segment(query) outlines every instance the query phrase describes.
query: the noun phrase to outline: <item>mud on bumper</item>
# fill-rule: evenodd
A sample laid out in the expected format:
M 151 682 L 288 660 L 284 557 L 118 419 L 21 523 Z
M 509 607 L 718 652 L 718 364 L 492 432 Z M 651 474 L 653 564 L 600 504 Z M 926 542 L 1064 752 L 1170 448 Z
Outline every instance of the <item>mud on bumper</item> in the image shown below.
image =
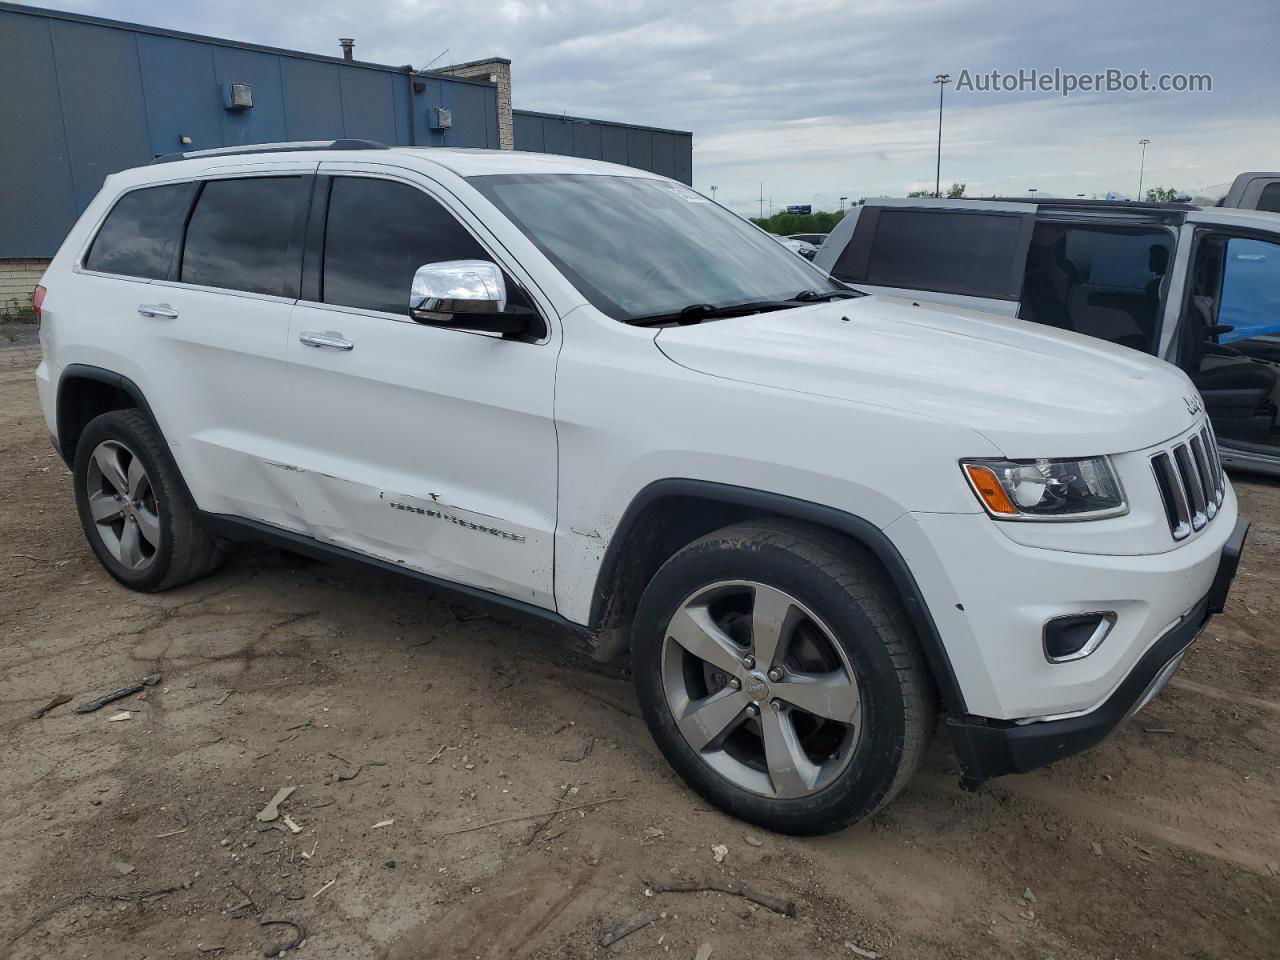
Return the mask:
M 1214 614 L 1222 612 L 1239 563 L 1249 524 L 1241 518 L 1225 544 L 1211 590 L 1194 605 L 1179 624 L 1162 636 L 1144 655 L 1106 701 L 1092 712 L 1064 719 L 1022 724 L 973 716 L 949 717 L 945 723 L 960 762 L 963 784 L 972 788 L 991 778 L 1008 774 L 1027 772 L 1088 749 L 1105 739 L 1114 729 L 1158 694 L 1178 668 L 1185 652 Z

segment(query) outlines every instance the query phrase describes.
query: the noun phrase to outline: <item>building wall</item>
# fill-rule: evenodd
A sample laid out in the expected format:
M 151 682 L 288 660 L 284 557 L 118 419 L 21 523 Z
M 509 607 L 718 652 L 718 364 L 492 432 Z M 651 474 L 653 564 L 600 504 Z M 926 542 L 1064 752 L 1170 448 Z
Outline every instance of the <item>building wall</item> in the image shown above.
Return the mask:
M 497 107 L 500 149 L 514 150 L 511 66 L 511 61 L 504 58 L 491 58 L 446 67 L 436 72 L 452 76 L 487 79 L 497 84 Z
M 49 263 L 49 259 L 12 259 L 0 261 L 0 319 L 25 316 L 30 307 L 30 297 L 41 276 Z
M 513 116 L 515 149 L 595 159 L 637 167 L 692 185 L 692 134 L 687 132 L 515 109 Z
M 457 77 L 281 50 L 0 2 L 0 234 L 0 259 L 50 256 L 110 172 L 143 164 L 165 153 L 265 142 L 367 138 L 392 144 L 499 147 L 498 86 L 480 78 Z M 251 85 L 254 105 L 242 110 L 225 109 L 222 88 L 232 82 Z M 453 115 L 450 129 L 431 129 L 432 107 L 447 107 Z
M 168 153 L 268 142 L 365 138 L 400 145 L 511 148 L 603 159 L 636 166 L 692 183 L 690 133 L 511 109 L 511 62 L 500 58 L 455 65 L 447 71 L 425 71 L 326 57 L 0 1 L 0 261 L 50 257 L 108 175 Z M 235 111 L 224 105 L 224 90 L 231 82 L 251 85 L 253 106 Z M 451 127 L 433 128 L 437 106 L 450 110 Z

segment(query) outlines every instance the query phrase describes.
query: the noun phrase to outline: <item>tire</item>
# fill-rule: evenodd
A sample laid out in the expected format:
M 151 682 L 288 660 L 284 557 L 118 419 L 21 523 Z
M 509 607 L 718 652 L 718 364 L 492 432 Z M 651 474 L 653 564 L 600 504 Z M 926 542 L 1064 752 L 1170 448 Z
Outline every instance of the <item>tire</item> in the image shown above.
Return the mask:
M 100 414 L 85 427 L 78 441 L 73 465 L 75 498 L 84 533 L 97 559 L 112 577 L 125 586 L 141 592 L 160 592 L 200 578 L 214 571 L 221 559 L 217 543 L 205 530 L 162 436 L 150 419 L 134 408 Z
M 632 663 L 642 714 L 660 750 L 685 782 L 713 805 L 737 818 L 782 833 L 807 835 L 833 832 L 872 815 L 892 799 L 915 772 L 933 734 L 937 718 L 937 695 L 920 646 L 890 583 L 872 556 L 857 544 L 821 528 L 787 521 L 756 521 L 726 527 L 684 547 L 661 567 L 644 591 L 633 626 Z M 772 662 L 746 666 L 741 656 L 767 656 L 774 649 Z

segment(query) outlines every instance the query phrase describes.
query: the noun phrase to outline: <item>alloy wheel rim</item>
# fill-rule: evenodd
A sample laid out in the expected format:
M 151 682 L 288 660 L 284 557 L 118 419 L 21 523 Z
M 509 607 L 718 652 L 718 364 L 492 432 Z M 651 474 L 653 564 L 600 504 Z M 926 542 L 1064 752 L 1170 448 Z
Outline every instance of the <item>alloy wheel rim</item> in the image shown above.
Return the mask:
M 141 460 L 127 447 L 118 441 L 108 440 L 97 445 L 90 456 L 86 476 L 86 487 L 89 509 L 96 532 L 103 545 L 116 561 L 129 570 L 137 572 L 147 569 L 154 561 L 162 540 L 162 525 L 153 487 Z
M 795 799 L 815 794 L 831 784 L 850 763 L 860 739 L 862 706 L 857 678 L 848 657 L 830 629 L 800 601 L 783 591 L 755 581 L 722 581 L 699 589 L 682 603 L 667 627 L 662 650 L 662 681 L 667 704 L 683 738 L 705 763 L 739 788 L 774 799 Z

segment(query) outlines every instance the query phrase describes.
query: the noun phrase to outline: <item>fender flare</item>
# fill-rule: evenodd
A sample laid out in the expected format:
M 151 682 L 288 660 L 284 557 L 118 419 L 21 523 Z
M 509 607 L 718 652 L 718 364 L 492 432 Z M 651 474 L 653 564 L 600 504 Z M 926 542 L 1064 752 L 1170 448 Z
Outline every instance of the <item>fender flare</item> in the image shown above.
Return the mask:
M 833 507 L 766 491 L 710 481 L 672 478 L 655 481 L 642 488 L 631 501 L 616 527 L 607 547 L 597 577 L 592 599 L 589 624 L 593 631 L 598 630 L 604 617 L 611 583 L 618 569 L 624 548 L 645 510 L 656 501 L 670 497 L 690 497 L 728 504 L 807 522 L 843 533 L 870 551 L 884 567 L 918 636 L 946 712 L 953 716 L 965 715 L 968 711 L 949 656 L 923 594 L 908 565 L 889 537 L 877 526 L 864 518 Z
M 55 405 L 55 413 L 57 428 L 57 449 L 64 461 L 70 468 L 74 459 L 75 451 L 66 449 L 66 421 L 69 413 L 64 406 L 64 387 L 68 380 L 83 379 L 95 381 L 117 388 L 129 396 L 135 403 L 159 429 L 157 421 L 142 391 L 133 381 L 121 374 L 101 367 L 86 364 L 74 363 L 64 367 L 58 381 Z

